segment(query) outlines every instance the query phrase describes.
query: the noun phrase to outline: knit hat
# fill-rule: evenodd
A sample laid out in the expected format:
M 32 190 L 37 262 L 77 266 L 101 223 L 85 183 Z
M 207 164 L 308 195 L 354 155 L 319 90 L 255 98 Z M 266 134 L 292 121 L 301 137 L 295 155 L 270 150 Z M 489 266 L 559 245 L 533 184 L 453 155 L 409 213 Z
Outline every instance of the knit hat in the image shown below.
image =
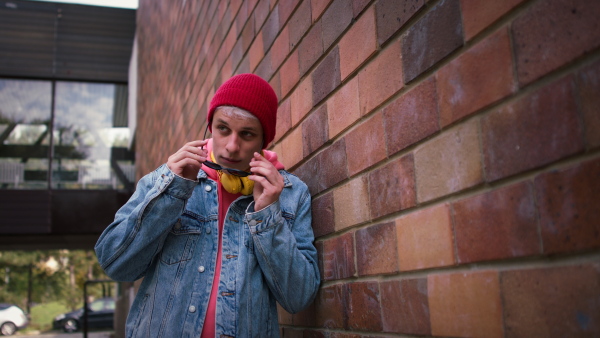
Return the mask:
M 262 125 L 263 131 L 264 149 L 274 139 L 276 130 L 276 119 L 278 104 L 278 100 L 274 91 L 268 82 L 256 75 L 252 74 L 239 74 L 229 79 L 219 87 L 211 101 L 207 117 L 209 128 L 212 134 L 212 118 L 217 107 L 222 106 L 234 106 L 245 110 L 256 116 Z

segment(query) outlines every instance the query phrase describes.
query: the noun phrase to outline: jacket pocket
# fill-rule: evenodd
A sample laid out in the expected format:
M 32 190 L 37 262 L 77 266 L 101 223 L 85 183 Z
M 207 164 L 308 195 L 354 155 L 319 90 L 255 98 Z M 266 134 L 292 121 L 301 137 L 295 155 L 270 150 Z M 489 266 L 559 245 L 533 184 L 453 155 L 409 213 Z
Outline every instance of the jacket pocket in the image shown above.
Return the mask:
M 203 222 L 195 218 L 192 214 L 184 213 L 173 226 L 164 243 L 160 256 L 161 262 L 168 265 L 176 264 L 180 262 L 189 260 L 192 258 L 194 245 L 198 239 L 206 225 L 206 222 Z

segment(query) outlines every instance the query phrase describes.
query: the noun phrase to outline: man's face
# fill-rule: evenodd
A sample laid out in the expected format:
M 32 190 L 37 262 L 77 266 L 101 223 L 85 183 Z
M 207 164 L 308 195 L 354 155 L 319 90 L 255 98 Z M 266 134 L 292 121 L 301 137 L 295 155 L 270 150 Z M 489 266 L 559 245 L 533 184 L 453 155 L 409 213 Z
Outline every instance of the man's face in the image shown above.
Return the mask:
M 258 119 L 246 111 L 235 107 L 218 107 L 213 115 L 212 124 L 213 150 L 216 162 L 221 166 L 246 171 L 249 167 L 249 163 L 253 157 L 254 152 L 259 152 L 262 150 L 263 136 L 263 129 Z

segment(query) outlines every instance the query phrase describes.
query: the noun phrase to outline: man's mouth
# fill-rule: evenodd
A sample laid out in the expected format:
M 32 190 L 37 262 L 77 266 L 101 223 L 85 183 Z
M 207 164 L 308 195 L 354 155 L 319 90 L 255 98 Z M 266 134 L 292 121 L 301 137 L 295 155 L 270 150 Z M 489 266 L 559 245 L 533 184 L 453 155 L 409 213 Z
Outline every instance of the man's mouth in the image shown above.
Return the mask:
M 241 160 L 237 160 L 230 158 L 222 156 L 220 156 L 221 161 L 225 164 L 233 164 L 233 165 L 237 164 L 242 161 Z

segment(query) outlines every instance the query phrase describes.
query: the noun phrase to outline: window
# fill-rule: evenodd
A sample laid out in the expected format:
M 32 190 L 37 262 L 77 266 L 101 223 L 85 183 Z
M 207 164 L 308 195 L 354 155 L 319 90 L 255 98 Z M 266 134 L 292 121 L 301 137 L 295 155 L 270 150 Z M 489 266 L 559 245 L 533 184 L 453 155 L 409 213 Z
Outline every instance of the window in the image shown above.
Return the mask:
M 134 181 L 134 170 L 133 155 L 128 148 L 130 141 L 130 132 L 127 126 L 127 86 L 118 84 L 56 81 L 44 81 L 0 79 L 0 188 L 7 189 L 100 189 L 122 189 Z

